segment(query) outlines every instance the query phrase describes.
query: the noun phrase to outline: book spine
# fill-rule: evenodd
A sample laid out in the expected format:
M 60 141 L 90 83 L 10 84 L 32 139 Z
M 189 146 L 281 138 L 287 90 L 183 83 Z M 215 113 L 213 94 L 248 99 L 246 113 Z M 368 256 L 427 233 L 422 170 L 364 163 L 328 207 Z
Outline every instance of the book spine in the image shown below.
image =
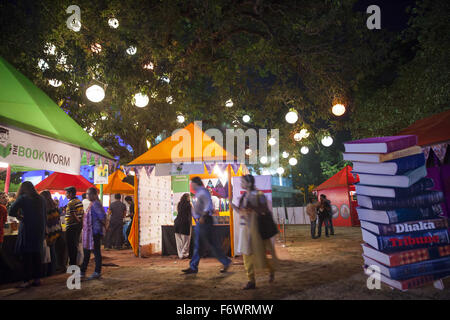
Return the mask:
M 410 250 L 390 254 L 390 266 L 392 267 L 424 261 L 449 256 L 450 254 L 450 245 L 445 245 L 443 246 L 433 247 Z
M 398 252 L 398 251 L 428 247 L 449 244 L 449 238 L 447 230 L 434 230 L 430 231 L 409 233 L 401 235 L 389 236 L 379 236 L 377 237 L 379 244 L 380 251 L 385 252 Z
M 409 197 L 405 198 L 389 198 L 375 197 L 371 197 L 372 207 L 375 210 L 386 210 L 400 208 L 421 208 L 430 206 L 436 204 L 438 204 L 444 201 L 444 194 L 440 191 L 429 191 L 422 194 Z
M 386 142 L 387 148 L 387 153 L 393 152 L 399 150 L 405 149 L 409 147 L 413 146 L 417 144 L 417 136 L 408 136 L 410 137 L 405 137 L 401 139 L 394 140 Z
M 405 157 L 411 155 L 412 150 L 404 149 L 402 150 L 398 150 L 394 152 L 386 154 L 381 154 L 380 157 L 380 162 L 383 162 L 388 161 L 394 159 Z
M 425 165 L 425 159 L 424 154 L 420 154 L 411 156 L 394 160 L 393 160 L 397 165 L 397 172 L 394 174 L 400 175 L 408 171 L 413 170 L 424 165 Z
M 438 213 L 437 207 L 433 207 L 423 208 L 402 208 L 390 211 L 387 211 L 388 218 L 389 220 L 389 224 L 399 223 L 404 222 L 417 220 L 424 219 L 428 219 L 436 217 Z
M 450 270 L 450 257 L 447 257 L 439 259 L 426 261 L 405 265 L 399 266 L 394 268 L 390 268 L 390 274 L 392 279 L 399 280 L 424 275 L 428 275 L 435 272 L 442 272 Z
M 396 197 L 401 198 L 419 194 L 434 187 L 434 183 L 432 179 L 428 178 L 423 178 L 408 188 L 395 188 L 395 193 Z
M 428 230 L 447 229 L 448 227 L 448 220 L 443 218 L 444 219 L 438 219 L 415 221 L 411 221 L 403 223 L 384 225 L 379 225 L 379 232 L 381 236 L 386 236 L 391 235 L 402 234 L 408 232 L 424 231 Z

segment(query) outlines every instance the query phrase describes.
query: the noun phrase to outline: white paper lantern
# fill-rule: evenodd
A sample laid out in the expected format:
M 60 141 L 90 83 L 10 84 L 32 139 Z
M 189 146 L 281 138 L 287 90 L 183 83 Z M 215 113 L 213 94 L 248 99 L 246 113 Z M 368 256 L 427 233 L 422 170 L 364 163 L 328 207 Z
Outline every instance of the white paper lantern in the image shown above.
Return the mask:
M 309 148 L 307 146 L 303 146 L 300 151 L 301 151 L 302 154 L 308 154 L 309 152 Z
M 268 158 L 266 156 L 262 156 L 260 159 L 260 161 L 262 164 L 266 164 L 268 162 Z
M 297 159 L 292 157 L 292 158 L 289 159 L 289 163 L 291 166 L 295 166 L 297 163 Z
M 150 149 L 151 145 L 150 141 L 148 140 L 146 140 L 147 148 Z
M 289 157 L 289 153 L 285 151 L 283 151 L 282 156 L 282 157 L 286 159 L 287 158 Z
M 108 24 L 110 27 L 115 29 L 118 28 L 119 24 L 119 23 L 118 19 L 114 18 L 110 18 L 108 21 Z
M 297 122 L 298 120 L 298 113 L 295 111 L 290 111 L 286 114 L 285 118 L 288 123 L 293 124 Z
M 277 168 L 276 172 L 280 175 L 282 175 L 284 172 L 285 171 L 284 168 L 280 167 L 278 168 Z
M 332 113 L 337 116 L 342 116 L 346 111 L 346 109 L 344 105 L 340 104 L 335 104 L 332 108 Z
M 182 115 L 178 115 L 177 118 L 177 122 L 180 123 L 184 123 L 185 119 L 186 118 Z
M 149 98 L 146 94 L 138 93 L 134 95 L 134 97 L 133 101 L 134 105 L 140 108 L 142 108 L 148 105 L 149 101 Z
M 248 115 L 244 115 L 242 119 L 245 123 L 248 123 L 250 120 L 250 116 Z
M 136 54 L 137 50 L 138 49 L 134 46 L 131 46 L 126 50 L 127 54 L 132 55 Z
M 226 107 L 230 108 L 234 105 L 232 100 L 230 99 L 226 101 L 225 104 Z
M 332 145 L 333 141 L 333 140 L 331 136 L 326 136 L 322 138 L 321 143 L 326 147 L 328 147 Z
M 299 133 L 302 138 L 306 138 L 309 137 L 310 134 L 307 129 L 303 128 L 305 129 L 301 129 Z
M 58 87 L 62 85 L 62 82 L 59 80 L 55 79 L 51 79 L 50 81 L 49 79 L 49 84 L 53 86 L 54 87 Z
M 268 144 L 272 146 L 276 144 L 277 142 L 275 138 L 271 138 L 268 140 Z
M 105 92 L 103 88 L 101 86 L 97 85 L 91 85 L 86 91 L 86 96 L 90 101 L 95 102 L 99 102 L 103 100 L 105 96 Z
M 252 150 L 249 148 L 248 147 L 245 151 L 245 153 L 248 157 L 249 156 L 252 154 Z
M 294 133 L 294 140 L 298 142 L 299 141 L 303 138 L 302 137 L 300 133 L 296 133 L 295 135 Z

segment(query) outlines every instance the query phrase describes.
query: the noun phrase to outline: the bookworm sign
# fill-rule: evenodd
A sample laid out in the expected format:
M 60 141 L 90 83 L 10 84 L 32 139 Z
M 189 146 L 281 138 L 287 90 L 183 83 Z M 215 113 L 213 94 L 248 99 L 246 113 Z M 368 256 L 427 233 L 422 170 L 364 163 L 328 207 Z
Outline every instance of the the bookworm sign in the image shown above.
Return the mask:
M 0 126 L 0 162 L 5 162 L 14 165 L 19 165 L 29 167 L 36 169 L 41 169 L 71 174 L 80 174 L 80 148 L 63 143 L 54 140 L 48 139 L 1 125 Z

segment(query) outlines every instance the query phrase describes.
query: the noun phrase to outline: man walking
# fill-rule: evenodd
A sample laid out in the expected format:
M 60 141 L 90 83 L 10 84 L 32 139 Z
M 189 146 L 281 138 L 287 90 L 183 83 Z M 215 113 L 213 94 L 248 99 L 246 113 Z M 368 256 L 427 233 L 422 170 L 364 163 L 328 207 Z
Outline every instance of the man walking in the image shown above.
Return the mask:
M 192 274 L 198 272 L 198 266 L 200 259 L 200 249 L 205 243 L 209 243 L 213 254 L 223 265 L 223 269 L 220 270 L 221 274 L 227 272 L 232 260 L 225 256 L 225 255 L 215 242 L 213 236 L 213 221 L 211 216 L 214 210 L 210 194 L 203 184 L 202 180 L 198 177 L 195 177 L 190 180 L 195 193 L 196 201 L 194 207 L 194 213 L 193 215 L 196 222 L 194 229 L 194 249 L 192 258 L 190 262 L 190 266 L 188 269 L 182 270 L 185 274 Z
M 82 228 L 82 223 L 84 212 L 83 205 L 81 201 L 76 197 L 76 188 L 72 186 L 65 188 L 67 198 L 69 199 L 66 209 L 65 219 L 66 225 L 66 238 L 69 260 L 69 265 L 77 265 L 77 256 L 80 237 L 81 232 Z
M 121 249 L 124 241 L 123 236 L 123 230 L 124 220 L 126 213 L 126 208 L 125 204 L 121 202 L 121 194 L 115 194 L 115 201 L 111 203 L 111 204 L 108 210 L 109 215 L 110 213 L 108 230 L 107 230 L 105 242 L 105 248 L 111 249 Z

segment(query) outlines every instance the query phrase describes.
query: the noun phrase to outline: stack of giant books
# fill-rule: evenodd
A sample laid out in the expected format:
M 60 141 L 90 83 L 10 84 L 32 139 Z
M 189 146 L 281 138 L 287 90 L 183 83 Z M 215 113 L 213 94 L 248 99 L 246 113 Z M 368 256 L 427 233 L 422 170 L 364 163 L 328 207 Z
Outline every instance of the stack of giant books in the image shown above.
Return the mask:
M 419 287 L 450 275 L 450 245 L 447 218 L 441 216 L 442 212 L 440 203 L 444 201 L 443 192 L 430 190 L 434 185 L 432 179 L 426 178 L 427 174 L 424 155 L 417 143 L 417 137 L 413 135 L 404 136 L 378 137 L 348 142 L 344 144 L 345 148 L 344 160 L 353 161 L 353 172 L 358 174 L 360 182 L 355 186 L 358 204 L 357 210 L 362 229 L 364 266 L 381 272 L 381 281 L 392 287 L 403 290 Z

